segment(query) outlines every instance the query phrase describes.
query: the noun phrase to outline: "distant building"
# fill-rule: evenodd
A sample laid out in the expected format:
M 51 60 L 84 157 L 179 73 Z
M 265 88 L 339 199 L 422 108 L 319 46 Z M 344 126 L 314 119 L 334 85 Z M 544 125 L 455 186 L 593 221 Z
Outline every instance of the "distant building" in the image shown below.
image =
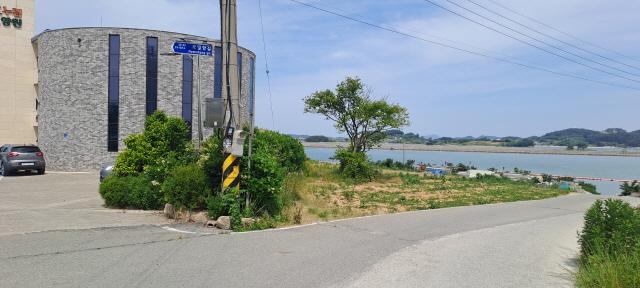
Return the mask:
M 488 170 L 467 170 L 469 171 L 460 172 L 457 174 L 466 177 L 472 178 L 476 178 L 480 175 L 495 175 L 496 173 L 492 171 Z

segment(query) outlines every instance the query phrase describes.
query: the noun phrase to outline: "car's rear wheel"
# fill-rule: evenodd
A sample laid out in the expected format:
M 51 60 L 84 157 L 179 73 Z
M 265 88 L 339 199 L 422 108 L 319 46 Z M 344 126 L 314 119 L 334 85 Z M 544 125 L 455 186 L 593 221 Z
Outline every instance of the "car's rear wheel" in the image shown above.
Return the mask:
M 5 163 L 2 163 L 0 166 L 0 175 L 3 176 L 9 176 L 10 172 L 10 170 L 8 170 Z
M 45 168 L 41 169 L 38 169 L 37 172 L 38 175 L 43 175 L 45 172 Z

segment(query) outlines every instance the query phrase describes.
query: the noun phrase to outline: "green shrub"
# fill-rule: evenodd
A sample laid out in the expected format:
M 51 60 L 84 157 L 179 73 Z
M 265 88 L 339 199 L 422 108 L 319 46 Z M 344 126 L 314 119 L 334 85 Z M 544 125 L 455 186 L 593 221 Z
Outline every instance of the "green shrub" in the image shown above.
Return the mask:
M 226 212 L 225 209 L 222 196 L 217 195 L 213 195 L 215 196 L 211 196 L 207 197 L 206 201 L 208 217 L 215 220 L 216 219 L 221 216 L 224 216 Z
M 295 192 L 287 187 L 286 194 L 284 188 L 285 178 L 288 173 L 297 173 L 303 171 L 306 159 L 303 147 L 299 141 L 290 136 L 267 130 L 257 129 L 252 142 L 252 155 L 248 157 L 249 141 L 245 142 L 245 156 L 242 160 L 241 175 L 241 188 L 246 198 L 247 194 L 250 201 L 250 208 L 254 209 L 254 214 L 259 215 L 267 214 L 272 216 L 279 215 L 285 205 L 291 204 L 295 199 Z M 248 207 L 244 207 L 244 211 L 248 211 Z
M 597 191 L 597 187 L 594 184 L 588 183 L 581 181 L 578 182 L 578 184 L 582 189 L 592 194 L 600 195 L 598 194 L 601 194 Z
M 344 149 L 337 149 L 334 156 L 334 159 L 338 160 L 340 164 L 339 167 L 339 171 L 343 176 L 356 182 L 362 182 L 371 181 L 377 172 L 370 163 L 367 156 L 364 152 L 352 152 L 348 150 Z
M 191 165 L 179 166 L 171 171 L 162 185 L 162 190 L 164 193 L 165 201 L 174 205 L 178 208 L 186 208 L 190 210 L 196 208 L 202 207 L 207 195 L 205 175 L 199 166 L 195 164 L 189 164 Z
M 184 120 L 177 117 L 167 117 L 165 113 L 161 111 L 157 111 L 146 118 L 145 124 L 145 128 L 142 134 L 134 134 L 127 137 L 124 142 L 126 147 L 117 158 L 114 167 L 114 175 L 119 176 L 125 176 L 138 175 L 144 172 L 152 180 L 162 182 L 165 175 L 175 166 L 188 163 L 194 161 L 194 151 L 189 136 L 189 130 Z
M 110 207 L 121 208 L 155 209 L 158 209 L 162 204 L 162 199 L 161 194 L 157 188 L 152 186 L 150 180 L 145 176 L 128 176 L 120 177 L 112 176 L 107 178 L 101 183 L 99 192 L 105 201 L 105 204 Z
M 640 182 L 639 184 L 637 180 L 635 180 L 631 182 L 625 182 L 619 186 L 622 191 L 620 195 L 621 196 L 628 196 L 632 194 L 630 193 L 636 193 L 640 192 Z
M 202 143 L 202 148 L 198 162 L 198 164 L 203 168 L 208 186 L 215 192 L 220 192 L 221 187 L 222 175 L 223 152 L 222 139 L 216 132 Z
M 258 214 L 267 213 L 270 215 L 278 215 L 281 211 L 284 205 L 283 194 L 283 181 L 287 171 L 279 163 L 275 155 L 268 150 L 267 147 L 259 147 L 253 151 L 252 157 L 244 157 L 251 160 L 251 170 L 247 166 L 248 161 L 243 161 L 243 169 L 240 171 L 246 171 L 246 173 L 241 173 L 242 180 L 241 187 L 245 192 L 249 194 L 252 202 L 252 206 L 257 209 Z
M 109 207 L 122 208 L 126 208 L 129 203 L 128 197 L 129 191 L 129 179 L 134 177 L 116 177 L 112 176 L 106 178 L 100 185 L 99 192 L 105 201 L 105 205 Z
M 622 251 L 611 254 L 601 250 L 596 251 L 587 257 L 586 261 L 582 263 L 578 271 L 575 276 L 576 282 L 576 286 L 580 288 L 611 288 L 634 287 L 640 287 L 640 250 L 626 252 Z
M 227 193 L 220 195 L 217 194 L 212 196 L 207 197 L 206 201 L 207 209 L 208 214 L 209 218 L 214 219 L 214 220 L 221 216 L 226 216 L 230 215 L 230 207 L 239 203 L 236 195 L 232 193 Z
M 253 145 L 254 151 L 259 150 L 268 150 L 274 157 L 280 165 L 284 168 L 286 172 L 297 172 L 302 171 L 306 157 L 303 145 L 296 139 L 290 136 L 267 130 L 257 129 L 254 134 Z M 245 155 L 248 155 L 248 140 L 245 143 Z
M 640 287 L 640 237 L 640 210 L 633 208 L 627 203 L 620 200 L 609 199 L 604 201 L 597 200 L 591 208 L 587 210 L 585 217 L 585 225 L 580 235 L 581 255 L 579 271 L 575 275 L 576 287 L 609 287 L 613 288 L 624 287 Z
M 627 252 L 639 249 L 640 239 L 640 212 L 632 207 L 628 203 L 615 199 L 608 199 L 604 201 L 598 200 L 587 211 L 585 215 L 585 224 L 580 236 L 579 242 L 581 246 L 581 255 L 583 261 L 587 261 L 589 256 L 600 250 L 613 256 L 617 252 Z

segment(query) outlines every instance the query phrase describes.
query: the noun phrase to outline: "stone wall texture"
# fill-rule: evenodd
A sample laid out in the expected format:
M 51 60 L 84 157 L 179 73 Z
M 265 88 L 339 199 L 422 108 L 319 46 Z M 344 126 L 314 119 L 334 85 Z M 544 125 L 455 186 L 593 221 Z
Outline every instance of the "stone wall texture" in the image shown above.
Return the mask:
M 107 152 L 108 46 L 109 35 L 120 34 L 119 152 L 125 148 L 124 139 L 130 134 L 142 132 L 145 118 L 146 80 L 146 37 L 157 37 L 159 44 L 158 77 L 158 110 L 163 110 L 169 115 L 180 117 L 182 109 L 182 56 L 162 55 L 171 52 L 172 43 L 182 38 L 212 41 L 217 47 L 220 42 L 213 39 L 171 32 L 139 29 L 101 27 L 97 28 L 74 28 L 46 31 L 36 36 L 33 40 L 37 56 L 38 78 L 38 143 L 44 152 L 49 170 L 70 171 L 89 171 L 99 169 L 103 164 L 113 163 L 118 152 Z M 255 59 L 255 53 L 240 47 L 242 55 L 241 121 L 245 123 L 251 122 L 248 107 L 250 81 L 256 81 L 250 74 L 249 58 Z M 200 78 L 202 105 L 205 98 L 212 98 L 214 89 L 214 57 L 200 56 Z M 193 91 L 193 140 L 198 140 L 197 85 L 198 69 L 194 60 Z M 205 137 L 212 133 L 211 129 L 204 129 Z

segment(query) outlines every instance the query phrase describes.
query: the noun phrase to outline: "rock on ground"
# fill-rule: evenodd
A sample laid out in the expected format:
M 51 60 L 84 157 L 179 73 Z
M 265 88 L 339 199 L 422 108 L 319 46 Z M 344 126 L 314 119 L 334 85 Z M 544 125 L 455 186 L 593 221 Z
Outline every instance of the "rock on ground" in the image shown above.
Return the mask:
M 230 230 L 231 228 L 231 220 L 230 216 L 220 216 L 216 221 L 216 227 L 217 227 L 224 230 Z

